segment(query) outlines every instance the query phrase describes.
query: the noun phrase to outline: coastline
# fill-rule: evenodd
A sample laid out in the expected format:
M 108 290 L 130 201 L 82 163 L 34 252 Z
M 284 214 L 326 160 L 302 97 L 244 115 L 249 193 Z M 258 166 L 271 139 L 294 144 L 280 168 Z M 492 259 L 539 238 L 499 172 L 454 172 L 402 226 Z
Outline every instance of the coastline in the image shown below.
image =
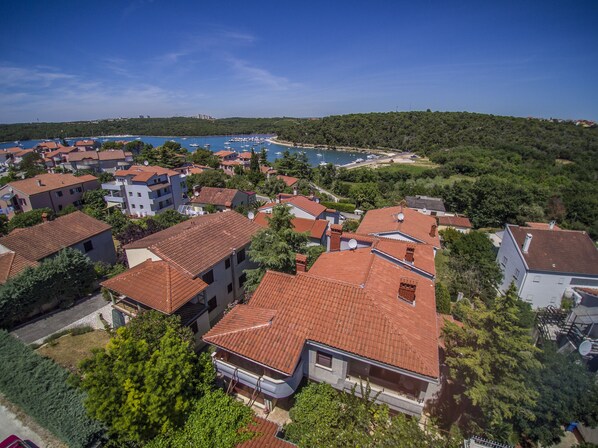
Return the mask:
M 326 145 L 315 145 L 299 143 L 296 145 L 291 142 L 279 140 L 277 136 L 273 136 L 275 137 L 268 138 L 267 141 L 274 144 L 287 147 L 298 148 L 303 148 L 323 150 L 328 150 L 344 152 L 351 152 L 375 154 L 384 155 L 388 156 L 392 153 L 402 152 L 403 151 L 397 150 L 394 151 L 389 149 L 372 149 L 366 148 L 352 147 L 340 146 L 330 147 Z

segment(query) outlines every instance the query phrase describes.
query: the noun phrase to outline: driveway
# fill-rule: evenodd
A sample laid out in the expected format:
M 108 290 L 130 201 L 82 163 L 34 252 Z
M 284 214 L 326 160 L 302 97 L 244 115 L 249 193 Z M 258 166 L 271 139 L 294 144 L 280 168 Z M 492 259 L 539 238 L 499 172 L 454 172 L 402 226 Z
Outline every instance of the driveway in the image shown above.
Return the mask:
M 88 325 L 98 329 L 103 329 L 103 325 L 99 318 L 100 313 L 112 325 L 112 321 L 111 304 L 105 300 L 99 292 L 98 293 L 80 301 L 72 307 L 65 310 L 60 310 L 41 317 L 33 321 L 23 325 L 10 333 L 27 344 L 40 343 L 46 338 L 51 335 L 65 329 L 80 326 Z
M 1 441 L 13 434 L 24 440 L 28 440 L 34 443 L 38 448 L 46 448 L 46 444 L 38 434 L 25 425 L 18 419 L 17 415 L 12 412 L 3 405 L 0 405 L 0 441 Z

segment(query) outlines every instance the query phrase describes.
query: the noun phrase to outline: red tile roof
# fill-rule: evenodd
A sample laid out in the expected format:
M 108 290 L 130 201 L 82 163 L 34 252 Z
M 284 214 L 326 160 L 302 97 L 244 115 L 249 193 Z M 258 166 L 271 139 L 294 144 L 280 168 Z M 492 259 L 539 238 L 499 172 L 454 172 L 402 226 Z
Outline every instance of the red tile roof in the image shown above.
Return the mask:
M 101 233 L 111 230 L 111 226 L 79 211 L 77 211 L 44 223 L 14 231 L 0 239 L 0 244 L 17 253 L 30 261 L 38 261 L 55 253 L 64 248 L 72 246 Z
M 439 346 L 444 349 L 445 347 L 445 342 L 443 336 L 443 330 L 447 323 L 448 322 L 453 323 L 463 328 L 463 323 L 457 320 L 451 315 L 437 313 L 437 324 L 439 331 Z
M 160 232 L 156 233 L 127 245 L 124 249 L 146 248 L 162 259 L 170 262 L 187 274 L 195 276 L 207 270 L 231 254 L 233 250 L 239 250 L 249 244 L 253 236 L 261 227 L 235 211 L 227 211 L 197 217 L 183 222 Z
M 465 228 L 472 228 L 472 224 L 468 218 L 463 216 L 438 216 L 437 218 L 439 226 L 456 227 Z
M 309 340 L 366 358 L 433 378 L 438 378 L 439 373 L 437 325 L 433 282 L 399 267 L 365 250 L 328 253 L 321 255 L 308 273 L 299 273 L 295 276 L 268 271 L 247 305 L 238 305 L 204 336 L 205 341 L 289 375 L 295 370 L 305 343 Z M 415 305 L 398 298 L 399 285 L 404 278 L 417 282 Z M 257 309 L 263 313 L 259 322 L 254 318 Z
M 243 152 L 238 155 L 239 160 L 240 159 L 245 160 L 250 160 L 251 158 L 251 152 Z
M 282 175 L 277 175 L 277 178 L 283 180 L 288 187 L 292 187 L 293 185 L 299 181 L 299 179 L 294 177 Z
M 304 211 L 312 216 L 317 217 L 327 210 L 326 207 L 317 202 L 313 201 L 306 197 L 301 195 L 294 195 L 287 198 L 280 200 L 280 203 L 290 204 Z M 260 211 L 272 208 L 278 204 L 271 202 L 259 208 Z
M 31 178 L 21 180 L 11 181 L 7 185 L 28 195 L 32 195 L 57 189 L 69 187 L 82 184 L 82 183 L 96 181 L 98 188 L 97 178 L 91 175 L 85 175 L 77 177 L 71 174 L 61 174 L 47 173 L 37 175 Z M 41 180 L 41 186 L 37 183 Z
M 598 251 L 590 238 L 585 232 L 577 231 L 538 229 L 508 225 L 507 229 L 512 235 L 530 270 L 591 275 L 598 275 Z M 527 255 L 522 252 L 523 243 L 527 234 L 531 234 L 532 238 Z
M 155 175 L 166 175 L 170 177 L 173 176 L 178 175 L 177 171 L 157 166 L 153 166 L 135 165 L 125 170 L 119 170 L 114 173 L 115 177 L 122 177 L 133 176 L 132 180 L 140 182 L 146 182 Z
M 540 229 L 546 229 L 550 230 L 550 225 L 549 223 L 531 222 L 525 222 L 526 226 L 531 228 Z M 553 228 L 553 230 L 562 230 L 559 226 L 555 224 Z
M 47 152 L 43 155 L 48 158 L 64 154 L 69 154 L 69 153 L 78 151 L 77 147 L 72 146 L 70 147 L 62 147 L 56 150 L 49 152 Z
M 432 237 L 430 234 L 432 226 L 437 226 L 436 218 L 432 216 L 422 214 L 415 210 L 399 206 L 371 210 L 367 212 L 358 228 L 357 233 L 366 234 L 379 234 L 400 233 L 436 247 L 441 247 L 437 230 Z M 404 214 L 404 218 L 403 222 L 398 222 L 397 215 L 400 211 Z
M 576 287 L 575 290 L 584 292 L 585 293 L 598 297 L 598 289 L 592 288 Z
M 132 299 L 149 307 L 170 315 L 195 297 L 208 286 L 202 279 L 193 277 L 180 271 L 167 262 L 148 259 L 125 272 L 103 282 L 102 286 Z
M 220 150 L 222 151 L 215 152 L 214 155 L 220 158 L 228 157 L 228 156 L 236 154 L 234 151 L 230 151 Z
M 59 147 L 58 143 L 54 142 L 44 142 L 37 145 L 37 146 L 41 148 L 53 149 L 57 149 Z
M 190 202 L 197 204 L 208 204 L 231 207 L 235 197 L 239 192 L 240 190 L 234 189 L 211 187 L 202 187 L 198 196 L 193 197 Z
M 260 166 L 260 171 L 264 174 L 265 174 L 272 173 L 270 174 L 276 173 L 276 170 L 271 167 L 263 165 Z
M 276 436 L 280 428 L 276 423 L 254 416 L 253 417 L 253 422 L 248 425 L 247 430 L 256 434 L 251 440 L 238 444 L 236 448 L 290 448 L 296 445 L 278 438 Z
M 76 142 L 74 146 L 91 146 L 95 145 L 95 141 L 94 140 L 86 139 L 88 140 L 84 140 L 76 141 Z
M 294 217 L 292 220 L 293 227 L 296 232 L 301 233 L 309 232 L 309 237 L 314 238 L 321 239 L 324 235 L 328 226 L 328 220 L 314 220 Z M 258 212 L 255 216 L 254 221 L 262 227 L 268 227 L 268 214 Z
M 34 267 L 38 265 L 37 262 L 28 260 L 22 256 L 12 251 L 11 252 L 7 252 L 0 255 L 0 285 L 4 284 L 11 278 L 16 276 L 22 272 L 28 267 Z

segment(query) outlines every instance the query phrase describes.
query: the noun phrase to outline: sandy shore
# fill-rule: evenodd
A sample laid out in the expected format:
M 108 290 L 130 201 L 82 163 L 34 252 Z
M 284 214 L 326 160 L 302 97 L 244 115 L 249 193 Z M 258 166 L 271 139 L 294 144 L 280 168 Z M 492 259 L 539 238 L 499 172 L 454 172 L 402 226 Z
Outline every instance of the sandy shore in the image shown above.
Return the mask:
M 378 154 L 388 156 L 393 153 L 402 152 L 398 150 L 394 151 L 390 150 L 349 147 L 340 146 L 330 147 L 326 145 L 321 145 L 299 144 L 295 145 L 291 142 L 281 140 L 276 137 L 272 137 L 267 140 L 268 142 L 279 145 L 289 147 L 296 147 L 313 149 L 324 150 L 330 150 L 348 152 L 355 152 L 373 154 Z

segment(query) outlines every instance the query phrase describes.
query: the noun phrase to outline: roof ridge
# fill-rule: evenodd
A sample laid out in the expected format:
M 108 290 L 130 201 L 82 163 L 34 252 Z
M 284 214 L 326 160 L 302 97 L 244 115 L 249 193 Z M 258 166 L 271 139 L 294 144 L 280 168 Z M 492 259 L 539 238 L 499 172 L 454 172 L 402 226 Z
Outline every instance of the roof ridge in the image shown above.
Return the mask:
M 171 277 L 171 268 L 170 264 L 167 263 L 167 267 L 166 272 L 167 276 L 166 283 L 165 288 L 166 286 L 166 305 L 168 310 L 172 312 L 172 298 Z
M 359 290 L 363 290 L 363 286 L 341 280 L 336 279 L 324 278 L 309 272 L 297 272 L 295 276 L 288 274 L 283 274 L 292 276 L 290 277 L 295 277 L 306 276 L 319 281 L 329 283 L 337 284 L 343 286 L 348 286 L 354 289 Z

